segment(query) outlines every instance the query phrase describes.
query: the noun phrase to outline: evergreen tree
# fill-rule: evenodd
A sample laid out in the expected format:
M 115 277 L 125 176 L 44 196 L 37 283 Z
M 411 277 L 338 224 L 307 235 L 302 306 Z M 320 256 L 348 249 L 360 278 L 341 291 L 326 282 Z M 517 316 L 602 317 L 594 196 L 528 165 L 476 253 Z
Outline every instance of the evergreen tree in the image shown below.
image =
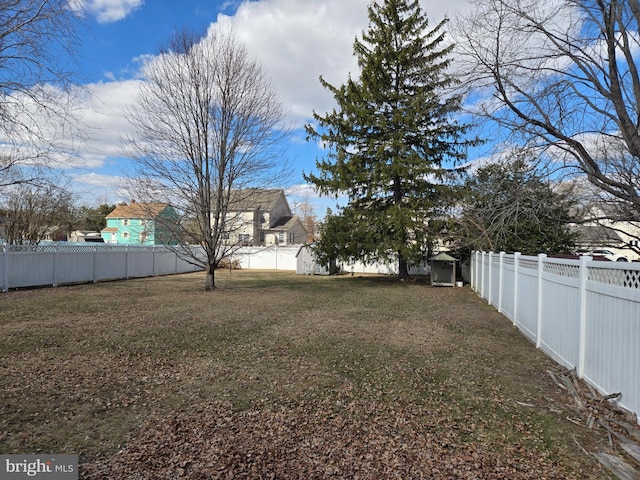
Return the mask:
M 79 227 L 83 229 L 99 232 L 106 227 L 106 216 L 116 208 L 116 205 L 102 204 L 96 208 L 84 206 L 80 207 L 79 214 L 82 220 L 81 221 Z
M 314 114 L 318 127 L 306 126 L 310 138 L 329 146 L 327 158 L 315 162 L 319 173 L 304 175 L 323 195 L 345 193 L 349 196 L 348 217 L 356 220 L 344 235 L 353 235 L 350 252 L 342 250 L 342 258 L 368 260 L 397 258 L 400 279 L 408 278 L 408 264 L 417 262 L 425 253 L 431 235 L 427 226 L 443 190 L 444 165 L 448 160 L 460 161 L 469 142 L 460 140 L 467 129 L 451 118 L 460 109 L 461 97 L 454 95 L 445 97 L 445 92 L 456 80 L 447 73 L 452 45 L 445 45 L 444 20 L 431 30 L 417 0 L 384 0 L 369 7 L 369 28 L 354 43 L 354 53 L 358 60 L 360 75 L 359 79 L 348 78 L 347 83 L 339 87 L 332 86 L 321 77 L 320 81 L 335 97 L 337 108 L 324 115 Z M 346 222 L 332 221 L 332 225 L 343 226 Z

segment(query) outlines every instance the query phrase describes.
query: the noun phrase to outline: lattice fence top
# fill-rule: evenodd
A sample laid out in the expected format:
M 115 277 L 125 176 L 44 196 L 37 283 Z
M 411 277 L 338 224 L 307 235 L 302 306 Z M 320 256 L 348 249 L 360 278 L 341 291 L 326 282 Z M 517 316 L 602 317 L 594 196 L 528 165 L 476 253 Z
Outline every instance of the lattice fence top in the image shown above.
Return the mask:
M 163 246 L 132 246 L 120 245 L 98 244 L 72 245 L 64 244 L 49 244 L 45 245 L 4 245 L 5 251 L 19 253 L 23 252 L 52 254 L 59 253 L 83 253 L 96 251 L 107 252 L 118 252 L 133 251 L 138 252 L 162 250 L 167 248 Z
M 604 267 L 589 267 L 587 276 L 588 280 L 600 283 L 635 289 L 640 289 L 640 270 L 614 269 Z
M 534 269 L 534 270 L 538 268 L 538 262 L 537 260 L 519 259 L 518 264 L 519 267 L 530 269 Z
M 564 277 L 573 278 L 579 278 L 580 269 L 579 265 L 573 265 L 554 263 L 543 263 L 543 271 L 545 272 Z

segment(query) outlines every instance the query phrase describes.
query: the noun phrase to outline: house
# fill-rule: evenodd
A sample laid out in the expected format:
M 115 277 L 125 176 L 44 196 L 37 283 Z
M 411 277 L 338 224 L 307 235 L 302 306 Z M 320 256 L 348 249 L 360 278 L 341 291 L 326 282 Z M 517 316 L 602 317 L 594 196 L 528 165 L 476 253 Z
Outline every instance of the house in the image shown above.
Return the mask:
M 67 240 L 67 231 L 63 227 L 59 225 L 48 227 L 43 227 L 39 230 L 41 241 L 48 242 L 58 242 Z
M 584 209 L 582 224 L 572 226 L 572 230 L 577 233 L 576 243 L 579 251 L 589 253 L 595 250 L 608 249 L 614 257 L 635 261 L 640 260 L 640 250 L 639 246 L 640 234 L 640 227 L 639 222 L 619 220 L 620 215 L 615 209 L 615 205 L 601 204 L 591 204 Z
M 279 189 L 247 189 L 232 191 L 231 193 L 226 220 L 226 230 L 224 234 L 224 242 L 231 245 L 241 244 L 258 246 L 283 245 L 297 245 L 305 243 L 307 236 L 307 231 L 300 218 L 292 213 L 283 190 Z
M 585 206 L 580 216 L 584 219 L 580 224 L 572 226 L 572 230 L 576 233 L 576 245 L 580 253 L 594 254 L 593 252 L 605 249 L 609 251 L 609 256 L 625 260 L 640 261 L 640 249 L 638 243 L 640 239 L 640 226 L 637 222 L 620 220 L 620 215 L 615 206 L 604 203 L 595 203 Z
M 107 226 L 100 231 L 105 243 L 113 244 L 136 245 L 150 245 L 169 244 L 174 245 L 178 243 L 173 226 L 178 222 L 178 216 L 174 208 L 167 203 L 138 203 L 134 199 L 128 204 L 122 204 L 106 216 Z

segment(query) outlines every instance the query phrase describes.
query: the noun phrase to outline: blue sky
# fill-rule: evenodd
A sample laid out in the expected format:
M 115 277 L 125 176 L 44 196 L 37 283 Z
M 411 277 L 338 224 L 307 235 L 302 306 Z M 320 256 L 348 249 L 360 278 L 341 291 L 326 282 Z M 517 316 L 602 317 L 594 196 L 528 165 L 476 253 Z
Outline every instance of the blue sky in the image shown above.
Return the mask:
M 305 143 L 303 125 L 311 119 L 313 110 L 323 113 L 332 108 L 332 98 L 319 84 L 318 78 L 321 74 L 332 84 L 341 85 L 357 67 L 351 51 L 353 41 L 367 26 L 367 6 L 370 0 L 254 0 L 250 1 L 182 0 L 73 0 L 86 11 L 88 29 L 82 39 L 78 58 L 80 82 L 91 92 L 82 103 L 83 120 L 90 132 L 90 139 L 80 145 L 78 161 L 67 169 L 82 204 L 91 205 L 129 200 L 118 186 L 128 160 L 121 155 L 120 134 L 129 127 L 122 112 L 133 100 L 140 80 L 139 70 L 144 58 L 155 53 L 174 31 L 186 28 L 202 32 L 214 24 L 226 26 L 233 24 L 236 33 L 260 62 L 273 81 L 287 111 L 287 119 L 295 128 L 294 135 L 287 147 L 287 157 L 294 169 L 289 185 L 283 185 L 293 206 L 302 200 L 314 205 L 316 215 L 323 217 L 327 207 L 335 205 L 335 200 L 319 198 L 303 181 L 302 172 L 312 171 L 317 157 L 323 154 L 314 144 Z M 446 15 L 451 16 L 466 6 L 466 0 L 451 0 L 447 2 L 420 2 L 434 25 Z

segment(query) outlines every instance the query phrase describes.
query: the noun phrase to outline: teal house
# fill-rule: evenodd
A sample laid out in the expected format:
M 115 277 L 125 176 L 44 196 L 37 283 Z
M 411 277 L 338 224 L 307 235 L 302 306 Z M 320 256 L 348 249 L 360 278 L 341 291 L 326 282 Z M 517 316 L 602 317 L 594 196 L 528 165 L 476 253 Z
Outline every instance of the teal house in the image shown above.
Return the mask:
M 174 208 L 167 203 L 137 203 L 134 199 L 128 204 L 118 205 L 116 209 L 106 216 L 107 226 L 100 233 L 106 244 L 134 245 L 160 245 L 165 244 L 174 245 L 178 243 L 175 226 L 178 221 L 178 216 Z

